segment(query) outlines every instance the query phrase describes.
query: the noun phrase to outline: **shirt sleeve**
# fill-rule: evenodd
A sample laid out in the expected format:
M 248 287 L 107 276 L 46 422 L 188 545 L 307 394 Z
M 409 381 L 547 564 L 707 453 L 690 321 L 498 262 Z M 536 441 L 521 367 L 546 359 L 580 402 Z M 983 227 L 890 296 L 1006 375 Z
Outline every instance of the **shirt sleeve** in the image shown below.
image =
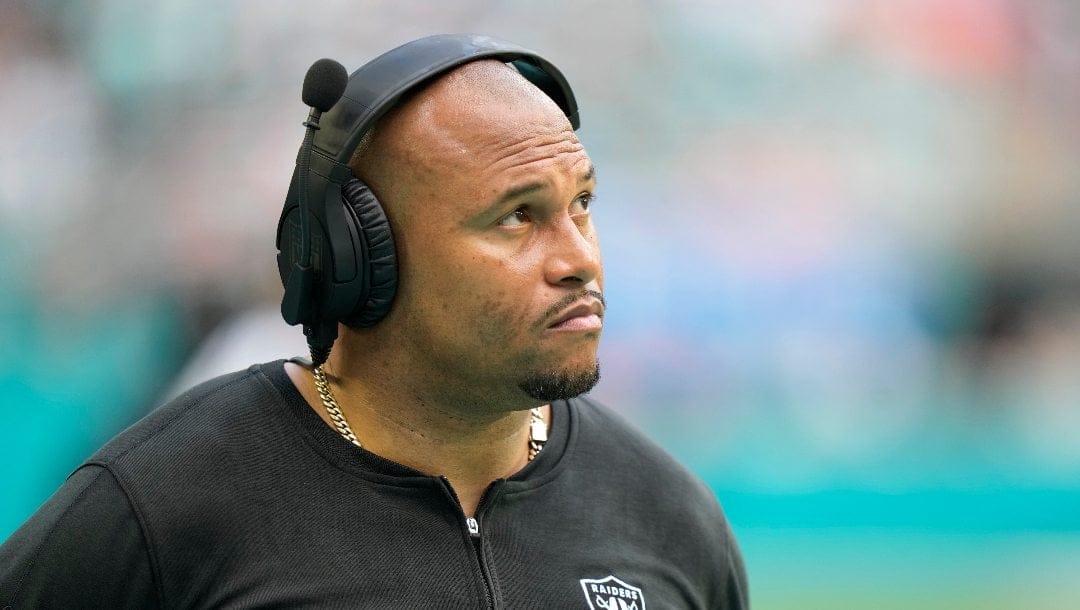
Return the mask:
M 747 576 L 744 561 L 740 550 L 729 524 L 725 522 L 725 527 L 727 539 L 727 555 L 729 563 L 721 597 L 724 601 L 724 607 L 741 610 L 746 610 L 750 608 L 749 599 L 749 590 Z
M 0 548 L 0 608 L 151 608 L 160 606 L 148 546 L 138 519 L 124 491 L 107 469 L 96 465 L 87 465 L 74 472 L 59 490 L 18 530 Z

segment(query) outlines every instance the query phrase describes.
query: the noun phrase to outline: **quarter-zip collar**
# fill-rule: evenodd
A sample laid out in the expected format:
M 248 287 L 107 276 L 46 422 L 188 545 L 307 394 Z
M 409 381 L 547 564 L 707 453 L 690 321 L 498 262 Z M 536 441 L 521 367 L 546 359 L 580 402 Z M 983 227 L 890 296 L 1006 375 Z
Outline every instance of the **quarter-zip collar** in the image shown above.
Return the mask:
M 355 475 L 382 484 L 425 487 L 438 484 L 439 477 L 425 474 L 373 453 L 356 447 L 346 441 L 317 415 L 299 393 L 284 370 L 284 360 L 265 366 L 268 376 L 283 400 L 287 413 L 283 419 L 318 453 L 335 467 Z M 560 400 L 551 403 L 551 425 L 548 442 L 536 458 L 506 480 L 508 490 L 519 491 L 540 485 L 557 475 L 572 436 L 574 414 L 569 402 Z

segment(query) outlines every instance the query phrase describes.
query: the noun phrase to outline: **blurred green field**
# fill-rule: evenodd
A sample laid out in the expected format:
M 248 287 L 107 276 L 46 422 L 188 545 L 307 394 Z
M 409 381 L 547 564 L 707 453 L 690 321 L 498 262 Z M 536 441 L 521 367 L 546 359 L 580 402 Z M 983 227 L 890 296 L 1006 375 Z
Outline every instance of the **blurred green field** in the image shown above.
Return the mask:
M 1008 533 L 955 534 L 894 529 L 866 529 L 846 528 L 803 530 L 743 529 L 738 532 L 749 572 L 753 607 L 760 610 L 912 609 L 971 610 L 1076 610 L 1080 605 L 1080 533 Z

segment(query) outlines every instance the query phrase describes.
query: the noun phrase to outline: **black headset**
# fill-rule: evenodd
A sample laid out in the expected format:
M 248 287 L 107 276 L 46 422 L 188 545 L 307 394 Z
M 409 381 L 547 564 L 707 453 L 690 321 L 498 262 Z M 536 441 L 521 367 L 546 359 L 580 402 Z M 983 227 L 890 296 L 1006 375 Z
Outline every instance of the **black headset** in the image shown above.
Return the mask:
M 285 289 L 281 307 L 282 316 L 289 325 L 302 324 L 315 366 L 324 363 L 336 338 L 338 322 L 354 327 L 371 327 L 389 313 L 397 285 L 396 254 L 392 232 L 383 209 L 371 190 L 352 174 L 347 165 L 364 135 L 408 93 L 458 66 L 481 58 L 496 59 L 510 64 L 557 103 L 576 131 L 580 124 L 574 93 L 559 70 L 535 53 L 511 43 L 480 35 L 437 35 L 416 40 L 386 52 L 346 77 L 345 68 L 333 60 L 321 59 L 311 66 L 304 80 L 303 101 L 313 108 L 304 124 L 307 129 L 277 229 L 278 270 Z

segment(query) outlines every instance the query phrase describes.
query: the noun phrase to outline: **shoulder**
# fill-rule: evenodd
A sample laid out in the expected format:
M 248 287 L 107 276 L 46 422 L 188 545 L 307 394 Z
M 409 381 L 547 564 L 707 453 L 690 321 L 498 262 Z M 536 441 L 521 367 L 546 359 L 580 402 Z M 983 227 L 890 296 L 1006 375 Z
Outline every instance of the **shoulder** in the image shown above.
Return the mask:
M 575 450 L 590 458 L 604 464 L 605 471 L 609 471 L 637 479 L 650 486 L 677 487 L 687 493 L 713 498 L 713 494 L 701 479 L 629 421 L 608 407 L 588 397 L 579 397 L 570 401 L 578 425 Z
M 273 363 L 218 377 L 195 387 L 155 410 L 110 441 L 84 464 L 106 468 L 128 498 L 133 510 L 153 535 L 150 542 L 155 546 L 173 534 L 182 536 L 185 529 L 194 524 L 208 529 L 239 511 L 244 501 L 242 491 L 264 483 L 271 465 L 296 458 L 298 441 L 292 424 L 290 404 L 270 377 L 281 364 Z
M 0 548 L 0 607 L 69 607 L 84 605 L 93 591 L 102 607 L 156 607 L 159 597 L 153 566 L 141 523 L 133 511 L 126 495 L 108 470 L 98 466 L 84 466 L 71 475 L 62 487 L 20 528 Z
M 267 371 L 279 363 L 252 365 L 245 370 L 223 375 L 197 385 L 157 408 L 114 438 L 93 455 L 86 463 L 112 467 L 144 452 L 152 452 L 160 457 L 162 452 L 174 447 L 188 451 L 218 442 L 233 428 L 246 422 L 256 421 L 269 403 L 280 402 L 280 395 L 267 377 Z
M 726 519 L 714 493 L 700 478 L 619 414 L 590 398 L 580 397 L 570 401 L 578 427 L 575 431 L 574 451 L 583 466 L 600 475 L 609 483 L 618 486 L 622 493 L 650 498 L 648 504 L 661 517 L 680 515 L 693 521 L 687 524 L 715 532 L 717 523 L 726 524 Z

